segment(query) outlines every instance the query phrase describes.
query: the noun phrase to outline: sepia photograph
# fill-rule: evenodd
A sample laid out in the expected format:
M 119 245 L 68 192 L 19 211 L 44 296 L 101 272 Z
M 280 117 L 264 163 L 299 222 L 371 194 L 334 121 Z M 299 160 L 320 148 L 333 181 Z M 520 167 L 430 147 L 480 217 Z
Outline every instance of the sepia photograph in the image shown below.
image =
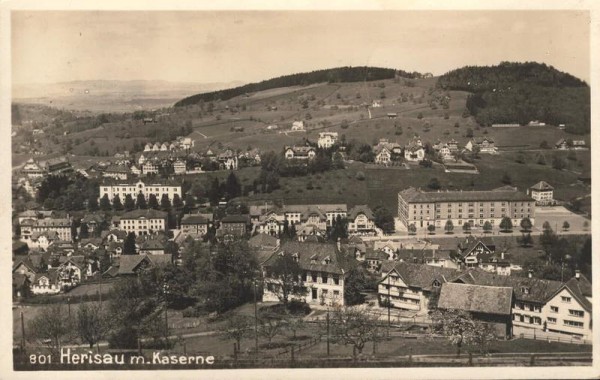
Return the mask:
M 2 12 L 9 51 L 3 131 L 11 167 L 3 212 L 6 250 L 11 249 L 12 289 L 12 311 L 5 310 L 8 341 L 12 343 L 11 370 L 22 376 L 79 372 L 154 370 L 177 378 L 181 369 L 209 376 L 224 369 L 241 378 L 251 369 L 429 369 L 431 378 L 446 377 L 452 369 L 487 371 L 507 367 L 522 378 L 536 368 L 540 377 L 577 376 L 576 368 L 591 374 L 594 366 L 592 219 L 592 106 L 594 13 L 588 2 L 570 9 L 483 8 L 427 9 L 370 6 L 357 9 L 296 8 L 182 9 L 37 9 L 16 4 Z

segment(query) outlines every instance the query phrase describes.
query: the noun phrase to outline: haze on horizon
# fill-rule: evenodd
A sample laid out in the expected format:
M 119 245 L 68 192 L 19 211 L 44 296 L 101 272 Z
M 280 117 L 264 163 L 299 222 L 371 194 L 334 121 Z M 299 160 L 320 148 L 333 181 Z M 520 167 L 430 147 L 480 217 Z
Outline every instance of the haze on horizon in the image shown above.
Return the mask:
M 494 65 L 504 61 L 533 61 L 542 62 L 590 82 L 590 16 L 588 11 L 555 11 L 179 11 L 12 11 L 12 84 L 50 83 L 89 80 L 159 80 L 188 83 L 206 83 L 240 81 L 249 82 L 259 81 L 283 75 L 342 66 L 378 66 L 439 75 L 453 69 L 468 65 Z

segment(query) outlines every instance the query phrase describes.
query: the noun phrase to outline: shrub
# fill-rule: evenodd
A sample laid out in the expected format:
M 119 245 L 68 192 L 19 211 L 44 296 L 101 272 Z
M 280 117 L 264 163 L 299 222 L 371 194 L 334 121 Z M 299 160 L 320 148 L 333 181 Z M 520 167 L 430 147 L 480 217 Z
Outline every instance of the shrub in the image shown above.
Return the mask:
M 362 171 L 358 171 L 355 176 L 356 179 L 361 181 L 365 180 L 365 175 Z

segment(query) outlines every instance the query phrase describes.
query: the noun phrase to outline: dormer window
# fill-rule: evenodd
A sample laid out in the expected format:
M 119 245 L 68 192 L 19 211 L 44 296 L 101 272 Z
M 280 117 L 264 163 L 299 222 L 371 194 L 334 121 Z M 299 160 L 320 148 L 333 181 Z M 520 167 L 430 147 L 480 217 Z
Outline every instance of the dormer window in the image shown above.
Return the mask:
M 530 288 L 528 287 L 523 286 L 522 288 L 521 286 L 521 292 L 524 294 L 529 294 L 530 292 Z
M 437 288 L 441 286 L 440 282 L 438 280 L 434 280 L 432 284 L 432 286 Z
M 298 262 L 299 258 L 298 257 L 298 253 L 294 253 L 292 256 L 293 260 L 296 262 Z
M 328 256 L 323 260 L 323 264 L 327 265 L 330 264 L 331 260 L 329 256 Z
M 314 255 L 310 257 L 311 262 L 312 264 L 316 264 L 317 262 L 317 255 Z

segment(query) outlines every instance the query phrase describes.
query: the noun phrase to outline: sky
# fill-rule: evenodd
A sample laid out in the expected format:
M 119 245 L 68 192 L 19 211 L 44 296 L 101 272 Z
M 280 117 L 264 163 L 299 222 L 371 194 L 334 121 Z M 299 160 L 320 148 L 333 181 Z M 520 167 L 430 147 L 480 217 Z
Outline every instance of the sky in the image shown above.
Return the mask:
M 11 19 L 12 84 L 49 83 L 81 80 L 159 80 L 208 83 L 237 81 L 250 82 L 264 80 L 282 75 L 341 66 L 379 66 L 438 75 L 466 65 L 493 65 L 505 61 L 532 61 L 543 62 L 574 75 L 590 83 L 590 24 L 588 11 L 556 11 L 214 11 L 111 11 L 13 11 Z

